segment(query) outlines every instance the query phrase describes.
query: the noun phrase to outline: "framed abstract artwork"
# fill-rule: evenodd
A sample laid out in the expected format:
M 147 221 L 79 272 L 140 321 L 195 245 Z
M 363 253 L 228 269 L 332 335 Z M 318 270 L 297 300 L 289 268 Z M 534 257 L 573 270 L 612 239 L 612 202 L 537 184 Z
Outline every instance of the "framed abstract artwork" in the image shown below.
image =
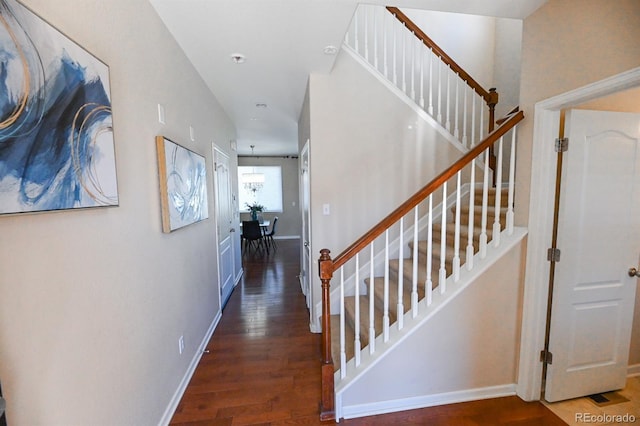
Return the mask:
M 0 0 L 0 214 L 46 211 L 118 205 L 118 199 L 108 66 L 102 62 L 15 0 Z
M 163 136 L 156 136 L 156 142 L 159 173 L 163 232 L 168 233 L 183 227 L 208 218 L 207 179 L 205 158 L 200 155 L 177 144 Z

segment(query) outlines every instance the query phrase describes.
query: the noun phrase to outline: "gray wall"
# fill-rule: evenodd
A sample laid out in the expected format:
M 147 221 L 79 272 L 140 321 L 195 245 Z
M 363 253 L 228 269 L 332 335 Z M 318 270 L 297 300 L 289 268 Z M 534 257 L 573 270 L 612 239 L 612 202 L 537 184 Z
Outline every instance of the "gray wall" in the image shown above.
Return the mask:
M 162 233 L 155 135 L 161 134 L 205 156 L 209 175 L 209 200 L 214 201 L 212 179 L 212 141 L 231 153 L 228 141 L 236 136 L 234 127 L 147 0 L 25 0 L 26 4 L 50 23 L 109 65 L 120 207 L 0 217 L 0 376 L 10 425 L 143 425 L 158 424 L 181 382 L 201 342 L 219 312 L 214 211 L 213 202 L 209 202 L 209 219 L 168 234 Z M 157 103 L 165 105 L 167 125 L 158 124 Z M 181 356 L 178 351 L 178 338 L 183 335 L 186 349 Z M 189 125 L 195 127 L 195 143 L 189 139 Z
M 311 252 L 316 260 L 321 249 L 329 248 L 335 256 L 387 215 L 435 176 L 463 154 L 416 112 L 365 69 L 344 50 L 339 55 L 331 75 L 311 75 L 309 93 L 311 202 L 312 232 Z M 316 304 L 320 301 L 320 284 L 316 263 L 313 262 L 313 299 Z M 319 306 L 313 305 L 312 318 L 317 321 L 320 314 Z M 330 204 L 330 215 L 323 214 L 323 204 Z
M 521 91 L 521 105 L 526 118 L 519 127 L 517 168 L 516 221 L 522 224 L 527 224 L 530 199 L 534 123 L 534 108 L 536 103 L 640 66 L 640 10 L 640 3 L 636 0 L 619 0 L 615 2 L 606 2 L 598 0 L 582 0 L 578 2 L 558 0 L 551 0 L 524 21 L 523 36 Z M 591 103 L 583 107 L 622 111 L 638 111 L 636 91 L 625 97 L 614 96 Z M 640 303 L 640 292 L 637 292 L 630 365 L 640 365 L 640 318 L 638 314 Z

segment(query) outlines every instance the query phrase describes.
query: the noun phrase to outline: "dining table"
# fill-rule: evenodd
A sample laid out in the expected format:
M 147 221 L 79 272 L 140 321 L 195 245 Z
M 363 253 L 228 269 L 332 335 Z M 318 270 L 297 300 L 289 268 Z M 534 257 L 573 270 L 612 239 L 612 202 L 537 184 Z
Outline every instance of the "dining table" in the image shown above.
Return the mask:
M 270 225 L 270 220 L 264 220 L 260 222 L 259 223 L 260 227 L 262 231 L 263 235 L 266 234 Z M 240 222 L 240 227 L 242 227 L 242 222 Z

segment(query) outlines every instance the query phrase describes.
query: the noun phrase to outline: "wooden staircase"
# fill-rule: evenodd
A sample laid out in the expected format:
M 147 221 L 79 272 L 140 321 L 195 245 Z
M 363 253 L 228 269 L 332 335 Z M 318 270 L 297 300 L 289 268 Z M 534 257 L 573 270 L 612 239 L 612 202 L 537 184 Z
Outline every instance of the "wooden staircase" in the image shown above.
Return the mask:
M 398 311 L 398 288 L 399 276 L 403 275 L 402 303 L 405 314 L 411 307 L 411 297 L 413 277 L 413 258 L 404 258 L 401 271 L 400 259 L 389 259 L 389 287 L 388 292 L 389 322 L 392 326 L 397 321 Z M 356 296 L 346 296 L 345 301 L 345 349 L 347 361 L 354 357 L 356 319 Z M 385 276 L 374 277 L 374 324 L 376 337 L 382 333 L 383 328 Z M 434 290 L 439 284 L 439 270 L 441 266 L 441 221 L 432 225 L 432 271 L 431 278 Z M 359 295 L 360 331 L 359 335 L 361 348 L 365 348 L 369 344 L 370 332 L 370 295 Z M 456 210 L 453 206 L 446 224 L 446 251 L 445 264 L 447 278 L 451 275 L 453 270 L 455 227 Z M 417 292 L 419 301 L 425 297 L 425 290 L 428 241 L 419 239 L 418 244 Z M 466 247 L 468 243 L 469 204 L 468 195 L 460 210 L 460 245 L 459 254 L 461 267 L 466 261 Z M 474 254 L 479 252 L 480 245 L 480 236 L 482 232 L 482 188 L 474 191 L 474 216 L 473 239 Z M 486 231 L 488 241 L 492 241 L 496 192 L 495 188 L 490 188 L 488 192 Z M 501 189 L 500 229 L 504 229 L 507 206 L 507 188 Z M 334 360 L 340 360 L 340 333 L 332 333 L 332 356 Z M 340 315 L 331 315 L 332 329 L 339 330 Z M 413 242 L 409 242 L 407 252 L 411 255 L 414 251 Z M 370 278 L 364 278 L 367 289 L 371 288 Z M 336 370 L 340 368 L 338 361 L 335 365 Z

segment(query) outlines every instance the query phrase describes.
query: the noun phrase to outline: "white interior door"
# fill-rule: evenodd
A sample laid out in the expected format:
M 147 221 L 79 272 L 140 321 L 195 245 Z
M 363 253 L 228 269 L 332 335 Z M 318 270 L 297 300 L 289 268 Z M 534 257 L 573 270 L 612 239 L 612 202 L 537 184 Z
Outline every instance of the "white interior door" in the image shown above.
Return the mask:
M 218 269 L 221 297 L 221 305 L 224 306 L 232 292 L 234 283 L 234 260 L 232 239 L 234 235 L 231 188 L 230 163 L 229 157 L 224 153 L 216 148 L 214 148 L 214 163 L 215 171 L 214 175 L 215 183 L 216 219 L 217 238 L 218 246 Z
M 312 301 L 312 293 L 310 289 L 311 280 L 309 275 L 311 270 L 311 252 L 310 243 L 311 239 L 310 222 L 310 192 L 309 169 L 309 142 L 307 141 L 301 153 L 300 162 L 300 193 L 302 220 L 302 232 L 301 263 L 302 263 L 300 276 L 303 295 L 305 295 L 307 307 L 310 308 Z
M 637 278 L 628 276 L 629 267 L 638 267 L 640 247 L 640 115 L 636 114 L 577 110 L 567 113 L 565 133 L 569 138 L 569 150 L 564 153 L 558 235 L 558 247 L 561 251 L 560 261 L 556 264 L 549 345 L 553 358 L 547 372 L 545 399 L 550 402 L 619 389 L 625 386 Z

